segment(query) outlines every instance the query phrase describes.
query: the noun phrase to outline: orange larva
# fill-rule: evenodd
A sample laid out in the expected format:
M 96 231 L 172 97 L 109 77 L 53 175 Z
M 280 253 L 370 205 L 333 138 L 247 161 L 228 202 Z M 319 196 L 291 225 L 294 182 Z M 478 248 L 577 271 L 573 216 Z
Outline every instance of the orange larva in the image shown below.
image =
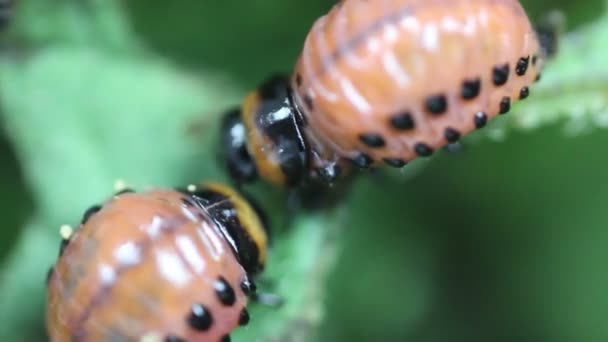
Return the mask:
M 240 109 L 229 114 L 225 120 L 225 143 L 228 168 L 232 176 L 239 181 L 250 181 L 259 176 L 275 184 L 290 186 L 300 184 L 304 179 L 318 176 L 330 182 L 336 179 L 349 161 L 361 168 L 373 167 L 383 163 L 399 168 L 419 156 L 429 156 L 440 147 L 457 141 L 472 130 L 482 127 L 495 116 L 507 113 L 513 103 L 529 96 L 531 84 L 540 76 L 544 57 L 535 31 L 520 2 L 511 0 L 343 0 L 315 22 L 307 37 L 291 78 L 273 77 L 247 96 Z
M 187 191 L 159 189 L 141 193 L 128 192 L 119 194 L 101 206 L 95 206 L 86 212 L 81 227 L 72 234 L 65 232 L 59 259 L 49 273 L 47 323 L 49 338 L 53 341 L 230 341 L 230 331 L 249 322 L 249 315 L 246 308 L 249 296 L 256 290 L 252 278 L 264 267 L 266 260 L 266 232 L 259 213 L 240 195 L 228 188 L 218 184 L 209 184 L 201 188 L 191 188 Z

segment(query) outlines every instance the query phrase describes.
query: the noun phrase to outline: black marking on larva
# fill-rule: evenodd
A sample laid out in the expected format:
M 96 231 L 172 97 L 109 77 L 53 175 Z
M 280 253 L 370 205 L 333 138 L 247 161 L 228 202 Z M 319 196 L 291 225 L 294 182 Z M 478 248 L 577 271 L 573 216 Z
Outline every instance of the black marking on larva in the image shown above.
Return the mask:
M 81 224 L 85 224 L 90 218 L 90 217 L 96 213 L 101 210 L 102 206 L 100 205 L 94 205 L 87 209 L 83 215 L 82 219 L 81 220 Z
M 480 77 L 476 79 L 463 81 L 462 85 L 461 96 L 464 100 L 470 100 L 475 98 L 479 95 L 481 86 L 481 82 Z
M 59 256 L 60 258 L 63 254 L 65 250 L 65 249 L 68 245 L 70 243 L 70 239 L 67 239 L 63 238 L 60 243 L 59 252 Z
M 415 128 L 415 124 L 411 113 L 409 112 L 403 112 L 392 117 L 390 121 L 392 127 L 398 130 L 410 130 Z
M 531 62 L 534 67 L 537 63 L 538 57 L 537 55 L 533 55 L 532 58 Z
M 447 111 L 448 105 L 446 96 L 442 94 L 437 94 L 439 95 L 434 95 L 430 96 L 426 99 L 425 106 L 427 111 L 432 114 L 437 115 L 443 114 Z
M 304 95 L 303 98 L 304 103 L 308 111 L 312 111 L 314 108 L 314 106 L 312 98 L 308 95 Z
M 240 285 L 241 289 L 245 295 L 249 296 L 255 293 L 257 289 L 257 287 L 254 282 L 251 281 L 247 278 L 243 280 Z
M 488 117 L 486 113 L 481 111 L 479 112 L 477 112 L 474 116 L 474 123 L 476 127 L 477 128 L 481 128 L 485 126 L 488 120 Z
M 233 289 L 224 277 L 220 276 L 218 280 L 215 282 L 214 287 L 217 296 L 221 303 L 226 306 L 231 306 L 235 304 L 236 300 L 235 293 Z
M 130 188 L 126 188 L 124 189 L 119 191 L 114 194 L 114 196 L 119 196 L 123 194 L 130 193 L 135 193 L 135 190 L 134 190 Z
M 460 139 L 461 135 L 457 130 L 449 127 L 446 127 L 444 131 L 444 136 L 446 140 L 450 143 L 454 143 L 458 141 Z
M 430 146 L 422 142 L 419 142 L 415 144 L 414 149 L 417 155 L 423 157 L 427 157 L 432 155 L 434 151 L 433 150 Z
M 248 310 L 245 308 L 243 308 L 240 313 L 239 320 L 239 325 L 241 326 L 245 326 L 248 324 L 250 320 L 250 316 Z
M 47 287 L 53 275 L 54 271 L 54 267 L 52 266 L 48 269 L 45 280 L 45 285 L 46 283 Z
M 371 157 L 364 153 L 359 153 L 359 155 L 355 157 L 352 161 L 357 167 L 362 168 L 369 168 L 373 162 L 373 160 Z
M 373 148 L 380 148 L 385 146 L 385 141 L 381 135 L 376 133 L 366 133 L 368 134 L 363 134 L 359 135 L 359 140 L 366 145 Z
M 167 335 L 165 338 L 164 342 L 186 342 L 185 340 L 177 336 L 173 335 Z
M 515 71 L 518 76 L 524 76 L 528 68 L 530 57 L 528 56 L 526 57 L 521 57 L 518 61 L 516 65 Z
M 538 74 L 537 75 L 535 79 L 535 82 L 539 82 L 541 78 L 541 74 L 540 73 Z
M 301 74 L 297 73 L 299 74 L 296 74 L 296 83 L 297 87 L 300 87 L 302 84 L 302 78 Z
M 384 158 L 383 160 L 386 165 L 397 168 L 400 168 L 406 165 L 408 163 L 404 160 L 399 158 Z
M 492 73 L 492 78 L 494 85 L 499 86 L 501 86 L 508 82 L 509 76 L 509 72 L 510 68 L 508 62 L 507 64 L 499 65 L 494 67 Z
M 187 322 L 190 327 L 195 330 L 200 331 L 206 331 L 210 329 L 213 323 L 213 317 L 211 311 L 202 304 L 195 304 L 191 306 L 191 311 L 187 317 Z
M 511 101 L 510 97 L 506 96 L 504 96 L 501 100 L 499 107 L 499 114 L 504 114 L 508 113 L 511 107 Z
M 260 254 L 260 248 L 251 235 L 249 226 L 251 222 L 241 217 L 236 209 L 235 204 L 226 194 L 209 188 L 202 188 L 191 194 L 194 201 L 200 203 L 201 206 L 205 208 L 211 219 L 217 224 L 224 227 L 229 236 L 234 243 L 232 250 L 238 261 L 249 274 L 255 274 L 259 272 L 263 269 L 264 265 L 260 264 L 259 256 Z M 262 215 L 259 216 L 262 220 Z
M 231 340 L 231 339 L 230 335 L 226 334 L 228 335 L 224 335 L 221 339 L 220 342 L 230 342 Z
M 521 100 L 526 99 L 529 95 L 529 88 L 526 86 L 525 86 L 520 89 L 519 99 Z

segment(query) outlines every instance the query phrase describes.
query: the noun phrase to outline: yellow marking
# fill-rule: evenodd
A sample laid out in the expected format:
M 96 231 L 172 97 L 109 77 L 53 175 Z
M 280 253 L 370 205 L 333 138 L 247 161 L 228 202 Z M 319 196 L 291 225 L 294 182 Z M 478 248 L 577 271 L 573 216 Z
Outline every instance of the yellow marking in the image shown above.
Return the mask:
M 195 192 L 197 188 L 196 185 L 192 184 L 189 184 L 187 187 L 187 191 L 190 192 Z
M 65 224 L 61 226 L 59 230 L 61 237 L 66 240 L 69 240 L 72 236 L 74 232 L 74 229 L 70 226 Z
M 260 102 L 260 97 L 258 91 L 253 91 L 245 97 L 242 107 L 242 120 L 246 128 L 247 134 L 247 147 L 255 162 L 259 175 L 264 179 L 278 186 L 282 186 L 286 184 L 286 179 L 280 167 L 280 164 L 275 152 L 276 147 L 273 142 L 266 138 L 261 130 L 257 126 L 255 122 Z
M 233 189 L 223 184 L 214 182 L 205 182 L 203 186 L 211 190 L 219 193 L 229 198 L 234 205 L 237 212 L 238 218 L 242 226 L 252 238 L 259 250 L 259 257 L 258 262 L 263 268 L 266 264 L 267 258 L 268 238 L 265 230 L 262 224 L 261 219 L 253 208 L 245 198 L 239 193 Z
M 125 190 L 128 186 L 128 184 L 122 179 L 116 179 L 114 183 L 114 190 L 115 192 L 119 192 Z

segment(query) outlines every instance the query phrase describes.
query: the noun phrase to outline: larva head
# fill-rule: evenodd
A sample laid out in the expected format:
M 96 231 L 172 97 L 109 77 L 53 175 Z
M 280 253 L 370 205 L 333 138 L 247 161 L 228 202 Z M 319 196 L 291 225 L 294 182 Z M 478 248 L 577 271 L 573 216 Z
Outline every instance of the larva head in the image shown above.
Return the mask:
M 252 198 L 240 193 L 229 187 L 219 183 L 208 182 L 200 186 L 190 186 L 187 190 L 200 204 L 224 231 L 241 264 L 248 274 L 255 275 L 262 271 L 266 266 L 270 226 L 269 221 L 264 211 Z
M 308 163 L 308 155 L 306 145 L 300 133 L 300 117 L 292 103 L 287 77 L 281 75 L 271 77 L 257 89 L 246 96 L 241 108 L 226 114 L 222 127 L 224 156 L 228 170 L 232 178 L 241 184 L 255 180 L 258 176 L 271 183 L 282 186 L 292 186 L 298 184 L 306 174 Z

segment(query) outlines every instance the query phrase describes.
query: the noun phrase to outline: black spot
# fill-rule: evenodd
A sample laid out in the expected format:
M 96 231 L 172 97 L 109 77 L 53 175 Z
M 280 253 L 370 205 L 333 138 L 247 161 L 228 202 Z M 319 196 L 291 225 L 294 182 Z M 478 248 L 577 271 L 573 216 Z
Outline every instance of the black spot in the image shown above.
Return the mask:
M 480 92 L 481 80 L 478 78 L 474 80 L 465 80 L 462 84 L 461 97 L 466 100 L 470 100 L 476 98 L 479 94 Z
M 392 117 L 391 120 L 391 125 L 395 128 L 399 130 L 409 130 L 414 128 L 415 126 L 411 113 L 407 112 L 403 112 Z
M 351 161 L 358 167 L 361 168 L 368 168 L 373 162 L 372 158 L 366 154 L 365 153 L 361 153 Z
M 245 295 L 249 296 L 250 295 L 256 292 L 257 288 L 255 284 L 248 279 L 246 279 L 241 282 L 240 286 Z
M 400 168 L 406 165 L 407 163 L 405 160 L 397 158 L 386 158 L 382 160 L 388 165 L 392 167 Z
M 359 135 L 359 137 L 360 141 L 370 147 L 377 148 L 384 147 L 385 145 L 385 141 L 380 134 L 373 133 L 369 133 L 367 134 L 363 134 Z
M 201 304 L 194 304 L 191 309 L 191 311 L 187 319 L 187 323 L 189 324 L 192 329 L 199 331 L 206 331 L 210 328 L 213 323 L 213 318 L 211 312 L 206 307 Z
M 185 342 L 185 340 L 177 336 L 173 335 L 167 335 L 164 341 L 167 342 Z
M 541 76 L 540 72 L 539 75 L 538 73 L 535 79 L 535 83 L 536 82 L 540 81 L 541 77 Z
M 457 142 L 460 138 L 460 133 L 456 130 L 452 128 L 448 127 L 449 128 L 445 128 L 444 132 L 444 136 L 449 143 L 453 143 Z
M 515 71 L 518 76 L 524 76 L 528 68 L 529 60 L 530 59 L 528 55 L 527 57 L 521 57 L 518 61 L 516 65 Z
M 532 64 L 534 67 L 537 63 L 538 57 L 537 55 L 533 55 L 532 58 Z
M 437 115 L 442 114 L 447 111 L 447 100 L 445 95 L 434 95 L 428 97 L 425 104 L 426 108 L 429 113 Z
M 54 271 L 54 267 L 50 267 L 48 271 L 47 272 L 45 282 L 48 287 L 48 285 L 49 283 Z
M 234 305 L 236 298 L 235 293 L 233 289 L 224 277 L 220 276 L 218 280 L 215 282 L 214 287 L 216 294 L 223 305 L 228 306 Z
M 431 156 L 433 153 L 433 149 L 428 145 L 424 143 L 420 142 L 418 143 L 416 143 L 414 147 L 415 151 L 418 156 L 425 157 Z
M 529 88 L 526 86 L 525 86 L 520 89 L 519 99 L 521 100 L 526 99 L 529 95 Z
M 231 339 L 230 335 L 225 335 L 221 338 L 220 342 L 230 342 L 231 340 Z
M 87 209 L 83 215 L 82 219 L 81 220 L 81 224 L 85 224 L 89 219 L 89 218 L 100 210 L 101 210 L 102 207 L 100 205 L 96 205 Z
M 505 114 L 510 111 L 511 105 L 511 101 L 509 97 L 507 96 L 506 96 L 502 98 L 502 99 L 499 106 L 499 114 Z
M 478 112 L 477 112 L 474 117 L 474 123 L 476 127 L 477 128 L 481 128 L 485 126 L 487 122 L 488 118 L 487 114 L 484 112 L 480 112 L 482 111 Z
M 296 84 L 299 88 L 302 84 L 302 76 L 299 74 L 297 74 L 296 77 Z
M 314 107 L 312 98 L 308 95 L 304 95 L 303 100 L 305 105 L 308 110 L 308 111 L 312 111 Z
M 239 319 L 239 325 L 241 326 L 245 326 L 249 323 L 250 319 L 250 316 L 246 308 L 243 308 L 240 314 Z
M 496 86 L 501 86 L 505 84 L 508 80 L 509 76 L 509 71 L 510 69 L 509 64 L 503 64 L 505 65 L 500 65 L 493 68 L 492 76 L 493 82 Z

